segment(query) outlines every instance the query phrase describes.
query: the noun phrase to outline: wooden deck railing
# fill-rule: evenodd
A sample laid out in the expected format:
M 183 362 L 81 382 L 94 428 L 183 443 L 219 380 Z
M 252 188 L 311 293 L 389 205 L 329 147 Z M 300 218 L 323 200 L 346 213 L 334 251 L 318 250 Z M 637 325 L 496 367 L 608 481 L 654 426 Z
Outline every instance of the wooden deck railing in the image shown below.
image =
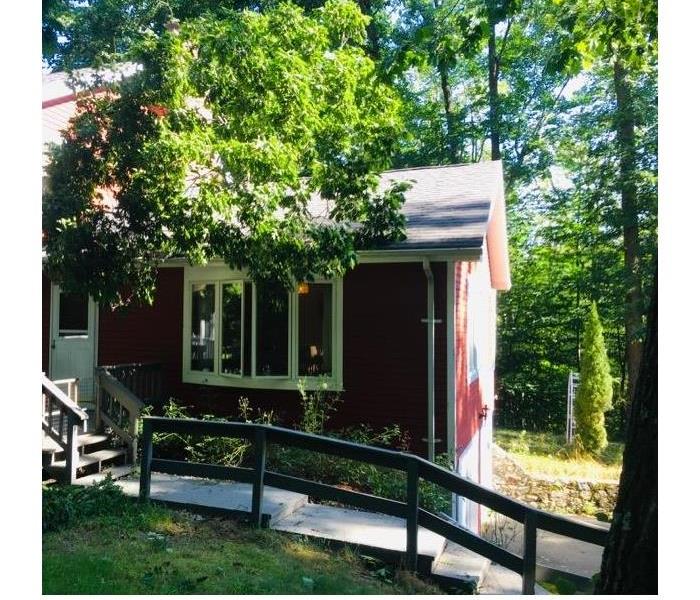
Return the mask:
M 97 392 L 95 421 L 98 432 L 106 425 L 125 443 L 129 450 L 129 458 L 132 462 L 136 461 L 138 437 L 138 421 L 145 406 L 144 402 L 130 389 L 122 382 L 115 377 L 109 369 L 113 367 L 96 367 Z
M 241 481 L 252 484 L 252 503 L 251 520 L 260 527 L 262 523 L 262 503 L 265 485 L 300 493 L 406 519 L 406 552 L 407 566 L 414 571 L 417 565 L 418 526 L 424 527 L 521 575 L 523 594 L 533 594 L 536 576 L 537 530 L 542 530 L 598 545 L 606 545 L 607 530 L 587 525 L 537 509 L 469 481 L 454 473 L 414 455 L 267 425 L 245 423 L 143 417 L 140 499 L 150 499 L 150 483 L 152 471 L 172 474 Z M 271 443 L 294 447 L 395 469 L 407 473 L 406 502 L 348 490 L 271 471 L 266 468 L 267 445 Z M 432 482 L 455 494 L 487 507 L 524 525 L 524 549 L 521 557 L 461 527 L 450 519 L 432 513 L 419 507 L 419 479 Z M 245 438 L 254 444 L 254 468 L 247 468 L 197 463 L 153 457 L 153 432 Z
M 146 404 L 159 405 L 162 400 L 162 365 L 159 363 L 130 363 L 128 364 L 122 364 L 97 367 L 101 370 L 107 372 L 126 387 Z
M 81 432 L 85 431 L 89 415 L 82 409 L 52 381 L 42 374 L 42 430 L 63 449 L 66 457 L 65 481 L 71 484 L 75 482 L 79 462 L 78 437 Z M 77 390 L 75 396 L 77 400 Z
M 68 379 L 54 380 L 53 379 L 53 383 L 66 394 L 71 401 L 79 406 L 79 378 L 66 378 Z

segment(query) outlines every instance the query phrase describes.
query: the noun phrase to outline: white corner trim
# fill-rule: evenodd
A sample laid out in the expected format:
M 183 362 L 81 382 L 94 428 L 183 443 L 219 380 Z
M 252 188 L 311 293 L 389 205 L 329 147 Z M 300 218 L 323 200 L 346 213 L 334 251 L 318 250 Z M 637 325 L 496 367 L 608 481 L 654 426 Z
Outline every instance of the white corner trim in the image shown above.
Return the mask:
M 456 392 L 455 369 L 455 292 L 455 261 L 448 261 L 446 267 L 446 342 L 447 346 L 446 351 L 447 364 L 446 373 L 447 380 L 446 384 L 447 398 L 447 451 L 450 456 L 455 457 L 456 433 Z

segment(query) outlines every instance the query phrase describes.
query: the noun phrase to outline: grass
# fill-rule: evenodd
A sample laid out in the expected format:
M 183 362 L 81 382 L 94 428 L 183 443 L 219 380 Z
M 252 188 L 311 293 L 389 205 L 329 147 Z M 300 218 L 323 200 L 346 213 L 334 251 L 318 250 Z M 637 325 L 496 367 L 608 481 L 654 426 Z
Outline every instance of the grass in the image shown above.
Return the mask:
M 349 550 L 333 551 L 320 543 L 267 530 L 257 530 L 247 525 L 226 519 L 197 517 L 185 512 L 171 510 L 153 505 L 142 506 L 124 497 L 125 508 L 116 516 L 109 514 L 93 515 L 43 534 L 43 594 L 373 594 L 442 593 L 439 589 L 403 571 L 396 571 L 378 562 L 363 558 Z
M 564 436 L 545 432 L 531 432 L 497 429 L 494 433 L 495 442 L 514 457 L 517 462 L 528 472 L 553 477 L 572 478 L 593 481 L 619 481 L 624 445 L 620 443 L 610 442 L 605 450 L 598 455 L 582 456 L 571 451 L 566 445 Z

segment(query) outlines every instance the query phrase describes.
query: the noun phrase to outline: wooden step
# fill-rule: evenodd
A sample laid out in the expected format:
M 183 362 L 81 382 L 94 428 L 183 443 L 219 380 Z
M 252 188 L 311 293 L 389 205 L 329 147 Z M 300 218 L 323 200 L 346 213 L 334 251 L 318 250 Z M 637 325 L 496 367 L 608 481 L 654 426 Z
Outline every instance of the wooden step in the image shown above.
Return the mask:
M 79 461 L 78 468 L 83 468 L 94 464 L 98 464 L 98 471 L 102 464 L 103 463 L 121 457 L 126 456 L 126 448 L 115 448 L 113 449 L 107 449 L 85 454 L 79 456 Z M 51 466 L 45 467 L 49 472 L 64 470 L 67 462 L 64 460 L 54 462 Z
M 102 433 L 96 433 L 84 433 L 79 435 L 77 444 L 79 448 L 104 442 L 109 440 L 109 436 Z M 42 453 L 55 453 L 63 451 L 60 445 L 50 437 L 46 435 L 44 435 L 42 446 Z
M 94 483 L 102 481 L 110 474 L 114 480 L 129 476 L 133 470 L 133 465 L 129 464 L 128 465 L 118 466 L 109 466 L 104 468 L 101 472 L 81 477 L 76 480 L 76 485 L 89 486 Z

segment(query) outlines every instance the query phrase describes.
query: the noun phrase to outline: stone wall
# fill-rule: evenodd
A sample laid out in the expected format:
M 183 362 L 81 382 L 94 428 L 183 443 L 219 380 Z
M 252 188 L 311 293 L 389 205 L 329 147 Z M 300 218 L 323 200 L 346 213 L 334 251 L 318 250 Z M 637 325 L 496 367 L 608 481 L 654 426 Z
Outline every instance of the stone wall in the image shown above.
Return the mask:
M 618 491 L 618 482 L 595 482 L 546 477 L 528 473 L 506 452 L 494 444 L 493 459 L 493 479 L 494 487 L 503 494 L 544 510 L 563 513 L 596 515 L 596 513 L 604 513 L 608 518 L 612 515 Z

